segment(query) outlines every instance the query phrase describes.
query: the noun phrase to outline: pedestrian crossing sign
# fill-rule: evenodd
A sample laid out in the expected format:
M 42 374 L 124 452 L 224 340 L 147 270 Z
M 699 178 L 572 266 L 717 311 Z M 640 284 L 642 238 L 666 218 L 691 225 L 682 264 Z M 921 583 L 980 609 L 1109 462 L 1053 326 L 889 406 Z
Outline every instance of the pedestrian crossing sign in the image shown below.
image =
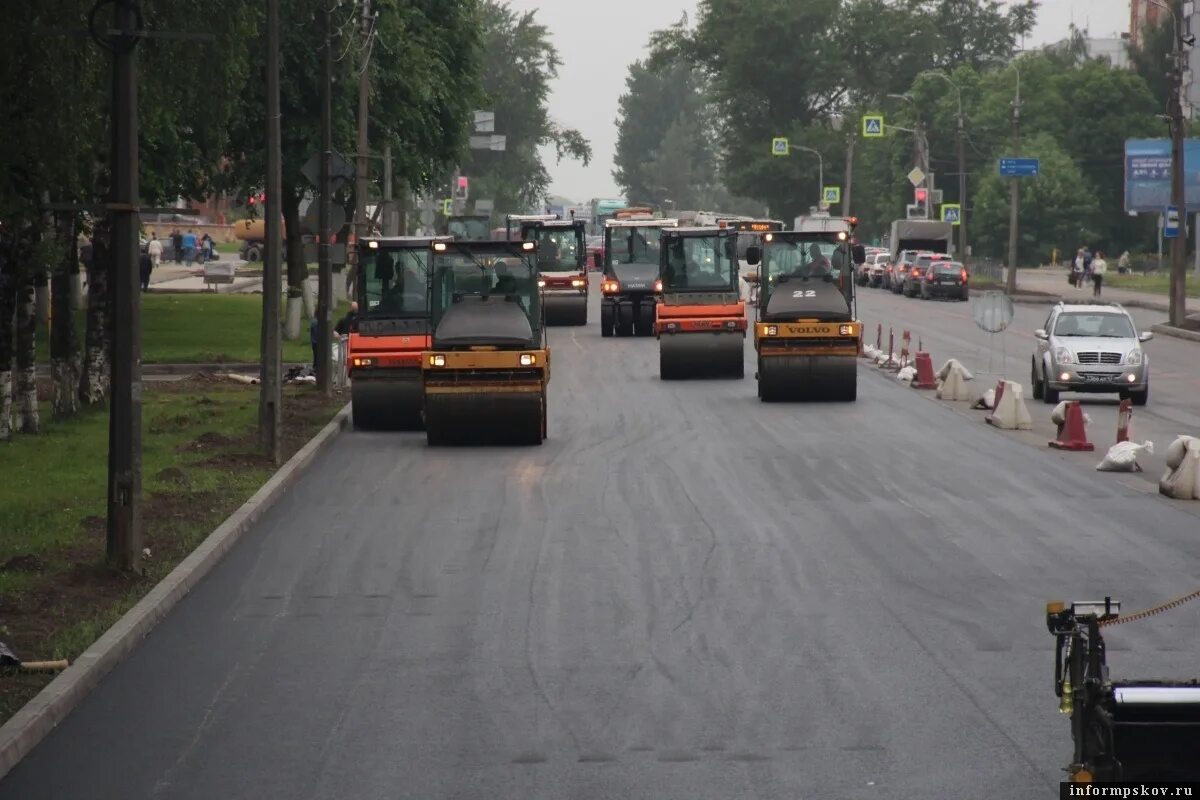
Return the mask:
M 827 186 L 822 188 L 822 202 L 829 204 L 835 204 L 840 203 L 840 186 Z
M 941 204 L 941 218 L 943 222 L 948 222 L 956 226 L 960 224 L 961 220 L 961 204 Z
M 863 136 L 866 138 L 880 138 L 884 136 L 884 119 L 883 115 L 863 115 Z
M 789 141 L 786 137 L 775 137 L 772 141 L 772 155 L 777 156 L 787 156 L 790 154 Z
M 453 214 L 453 200 L 449 198 L 442 199 L 442 215 L 449 216 Z

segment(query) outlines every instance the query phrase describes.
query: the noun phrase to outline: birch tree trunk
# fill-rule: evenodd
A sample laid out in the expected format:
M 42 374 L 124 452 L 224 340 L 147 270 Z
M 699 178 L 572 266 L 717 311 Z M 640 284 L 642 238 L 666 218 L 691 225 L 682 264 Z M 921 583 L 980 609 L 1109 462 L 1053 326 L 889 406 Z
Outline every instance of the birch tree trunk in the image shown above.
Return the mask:
M 36 345 L 37 315 L 35 265 L 32 261 L 33 249 L 22 247 L 21 252 L 23 264 L 17 266 L 20 277 L 17 284 L 16 323 L 16 365 L 14 394 L 20 417 L 19 427 L 22 432 L 36 434 L 39 429 L 39 416 L 36 377 Z
M 111 273 L 112 260 L 111 249 L 111 224 L 106 216 L 97 220 L 93 238 L 92 259 L 88 268 L 87 317 L 83 371 L 80 383 L 80 401 L 85 405 L 102 404 L 107 398 L 110 378 L 109 359 L 111 332 L 111 317 L 108 277 Z
M 51 302 L 52 306 L 50 340 L 52 383 L 52 402 L 55 418 L 62 419 L 74 416 L 79 411 L 79 387 L 82 368 L 80 346 L 75 327 L 72 284 L 78 275 L 78 247 L 74 217 L 64 214 L 58 219 L 57 236 L 61 251 L 51 279 Z
M 300 338 L 302 313 L 311 302 L 306 302 L 308 272 L 300 230 L 299 199 L 291 192 L 285 189 L 283 201 L 283 209 L 286 244 L 286 259 L 287 281 L 288 285 L 284 335 L 286 339 L 295 341 Z
M 13 389 L 14 323 L 16 295 L 16 279 L 11 240 L 0 234 L 0 441 L 7 441 L 11 438 Z

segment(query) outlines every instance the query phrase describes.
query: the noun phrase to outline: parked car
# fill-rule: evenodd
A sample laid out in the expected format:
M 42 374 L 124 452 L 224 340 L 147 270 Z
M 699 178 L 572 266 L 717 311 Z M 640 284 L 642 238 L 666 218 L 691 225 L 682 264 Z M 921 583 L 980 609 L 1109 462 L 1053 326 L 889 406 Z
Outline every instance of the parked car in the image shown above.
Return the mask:
M 868 285 L 875 288 L 883 287 L 887 276 L 887 272 L 891 262 L 890 253 L 886 251 L 882 251 L 872 257 L 868 257 L 867 262 L 869 269 Z
M 905 277 L 910 267 L 915 262 L 917 255 L 922 251 L 912 250 L 901 250 L 887 275 L 887 288 L 894 293 L 901 293 Z
M 906 273 L 902 286 L 902 293 L 907 297 L 917 297 L 920 291 L 920 286 L 928 269 L 935 262 L 949 259 L 948 255 L 937 253 L 924 252 L 919 254 Z
M 944 259 L 938 259 L 931 262 L 924 275 L 919 288 L 921 298 L 944 297 L 965 301 L 969 298 L 968 271 L 963 263 Z
M 1117 393 L 1123 399 L 1129 398 L 1134 405 L 1142 406 L 1148 402 L 1150 383 L 1149 357 L 1140 345 L 1154 338 L 1151 332 L 1138 332 L 1131 316 L 1121 305 L 1067 305 L 1060 302 L 1051 311 L 1043 327 L 1035 331 L 1036 344 L 1031 366 L 1032 397 L 1057 405 L 1060 392 Z

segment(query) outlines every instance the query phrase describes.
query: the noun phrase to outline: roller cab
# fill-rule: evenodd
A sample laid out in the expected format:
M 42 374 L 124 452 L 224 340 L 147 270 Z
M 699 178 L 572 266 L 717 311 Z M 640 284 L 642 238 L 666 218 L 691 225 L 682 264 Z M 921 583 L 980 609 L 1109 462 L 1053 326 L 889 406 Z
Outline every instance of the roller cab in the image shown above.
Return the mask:
M 692 378 L 743 378 L 744 374 L 744 343 L 747 327 L 744 302 L 740 298 L 738 283 L 737 231 L 733 228 L 706 227 L 663 230 L 659 281 L 662 288 L 661 301 L 656 305 L 655 332 L 660 348 L 660 377 L 665 380 Z
M 1074 747 L 1072 759 L 1066 770 L 1071 782 L 1200 781 L 1200 683 L 1196 680 L 1123 680 L 1110 678 L 1101 626 L 1120 618 L 1120 603 L 1108 597 L 1101 601 L 1047 603 L 1047 627 L 1056 639 L 1054 685 L 1061 713 L 1069 716 Z
M 819 401 L 855 401 L 857 394 L 857 357 L 860 353 L 862 324 L 854 318 L 853 264 L 866 261 L 862 246 L 852 244 L 852 221 L 824 220 L 820 230 L 800 230 L 764 233 L 761 247 L 748 247 L 747 262 L 758 267 L 759 300 L 754 330 L 759 398 L 765 402 L 810 400 Z
M 543 307 L 547 326 L 572 325 L 586 325 L 588 320 L 589 283 L 587 274 L 586 225 L 582 220 L 564 219 L 557 215 L 510 215 L 507 219 L 508 238 L 536 242 Z
M 656 309 L 663 289 L 659 276 L 661 265 L 661 240 L 664 231 L 678 227 L 678 220 L 655 218 L 648 215 L 635 214 L 605 221 L 605 267 L 601 285 L 600 323 L 602 336 L 654 336 Z
M 550 351 L 545 340 L 537 259 L 537 243 L 532 241 L 441 241 L 431 244 L 429 288 L 431 347 L 420 355 L 424 420 L 429 444 L 542 444 L 547 434 L 547 386 L 550 376 Z
M 357 295 L 360 299 L 360 311 L 349 332 L 347 362 L 351 388 L 353 421 L 357 429 L 419 430 L 422 426 L 421 354 L 431 346 L 428 299 L 428 266 L 431 243 L 440 239 L 426 237 L 370 237 L 358 241 Z

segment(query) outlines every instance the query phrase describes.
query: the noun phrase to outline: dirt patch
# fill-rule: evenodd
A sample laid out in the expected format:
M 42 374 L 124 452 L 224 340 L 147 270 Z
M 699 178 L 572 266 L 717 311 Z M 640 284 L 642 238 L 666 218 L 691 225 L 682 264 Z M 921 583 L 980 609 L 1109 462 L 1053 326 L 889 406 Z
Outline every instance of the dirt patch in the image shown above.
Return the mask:
M 45 562 L 36 556 L 31 554 L 13 556 L 1 565 L 0 563 L 0 572 L 10 572 L 37 573 L 44 572 L 47 566 Z
M 180 445 L 176 448 L 176 452 L 182 453 L 193 452 L 201 452 L 219 447 L 224 447 L 235 443 L 236 440 L 218 432 L 209 431 L 202 434 L 192 441 Z
M 169 467 L 160 471 L 155 475 L 155 479 L 163 482 L 184 485 L 190 484 L 190 480 L 185 472 L 177 467 Z
M 95 515 L 91 515 L 84 517 L 81 521 L 81 526 L 88 535 L 92 535 L 105 536 L 107 531 L 107 520 L 103 517 Z

